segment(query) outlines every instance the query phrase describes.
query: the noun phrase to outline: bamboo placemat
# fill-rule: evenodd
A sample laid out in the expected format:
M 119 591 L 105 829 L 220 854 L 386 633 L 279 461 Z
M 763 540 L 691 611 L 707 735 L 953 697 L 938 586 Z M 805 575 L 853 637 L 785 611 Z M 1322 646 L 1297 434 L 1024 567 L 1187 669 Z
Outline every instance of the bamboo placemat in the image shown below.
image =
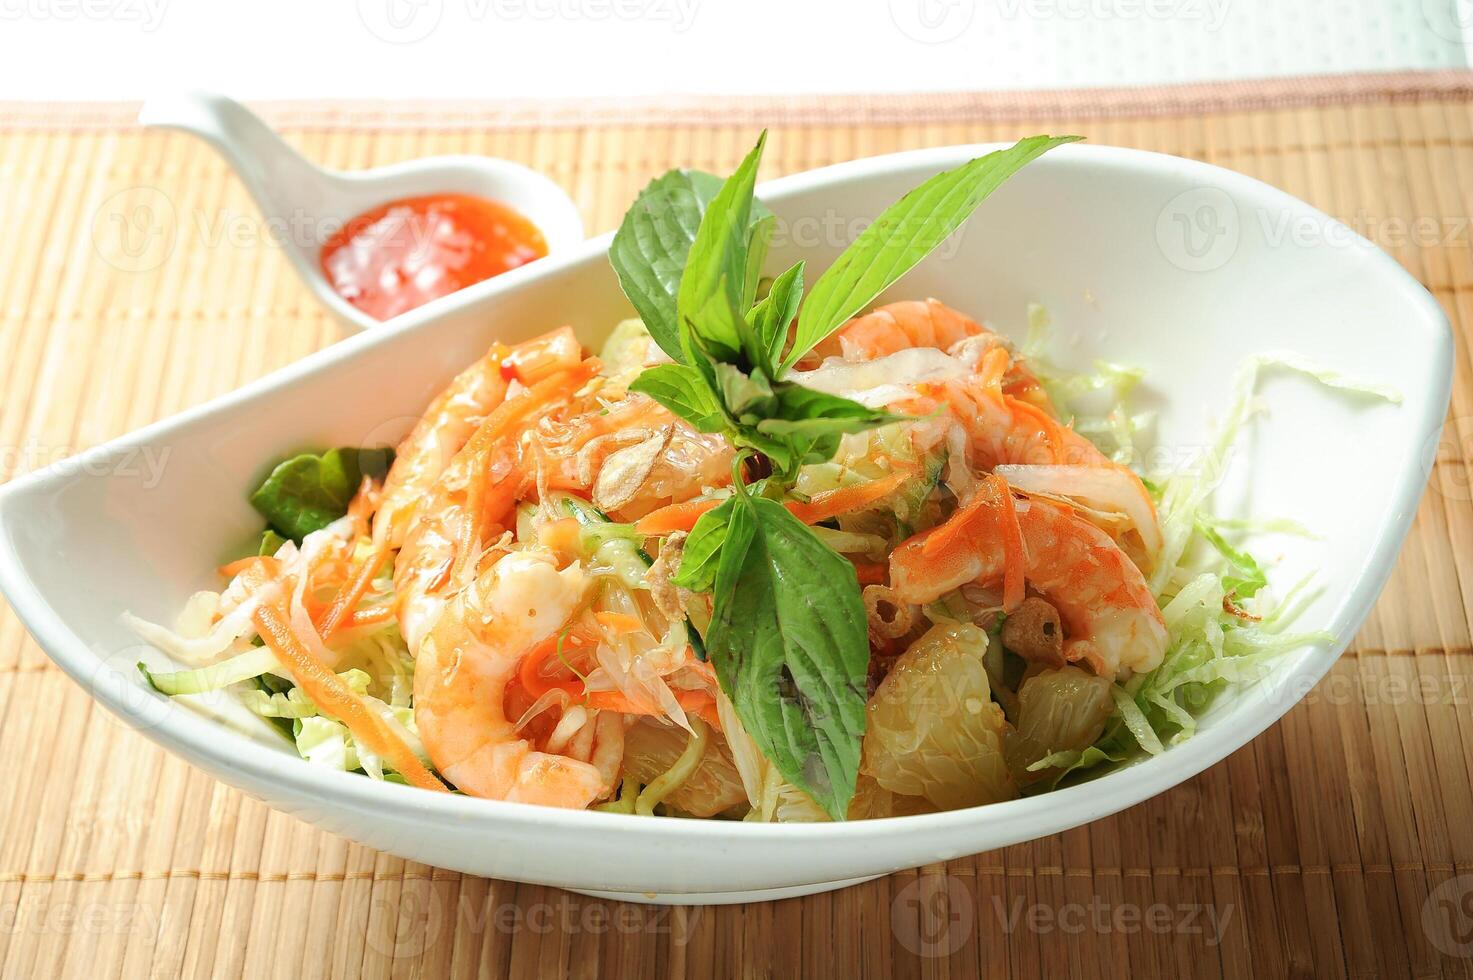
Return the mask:
M 512 157 L 545 171 L 574 193 L 592 230 L 609 229 L 644 180 L 673 164 L 728 171 L 750 144 L 757 121 L 772 127 L 765 177 L 903 148 L 1008 138 L 1046 129 L 1203 159 L 1263 178 L 1338 216 L 1380 243 L 1435 293 L 1460 332 L 1452 420 L 1398 569 L 1367 625 L 1326 680 L 1279 724 L 1210 772 L 1126 812 L 1065 834 L 824 895 L 745 907 L 666 910 L 599 901 L 540 887 L 477 879 L 398 860 L 317 831 L 218 784 L 112 719 L 48 662 L 6 607 L 0 615 L 0 969 L 3 977 L 233 975 L 920 976 L 1473 976 L 1473 649 L 1473 368 L 1466 343 L 1473 328 L 1473 75 L 1440 75 L 1108 93 L 709 103 L 645 104 L 621 115 L 615 107 L 273 107 L 272 113 L 311 158 L 346 169 L 453 151 Z M 132 129 L 128 106 L 0 106 L 0 378 L 0 478 L 36 467 L 236 387 L 339 338 L 338 330 L 298 284 L 238 183 L 201 143 Z

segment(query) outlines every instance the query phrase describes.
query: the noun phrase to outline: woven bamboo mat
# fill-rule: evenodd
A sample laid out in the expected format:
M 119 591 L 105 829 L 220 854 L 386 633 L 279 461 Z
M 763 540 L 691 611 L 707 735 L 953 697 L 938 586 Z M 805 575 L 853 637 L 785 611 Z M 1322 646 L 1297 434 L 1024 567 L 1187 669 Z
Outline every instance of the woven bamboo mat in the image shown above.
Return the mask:
M 1129 93 L 707 104 L 558 107 L 275 107 L 274 117 L 312 158 L 346 169 L 453 151 L 507 156 L 544 170 L 574 193 L 592 230 L 611 228 L 638 185 L 675 163 L 723 171 L 735 165 L 760 121 L 773 127 L 765 176 L 903 148 L 1014 137 L 1043 129 L 1194 157 L 1252 174 L 1310 201 L 1378 241 L 1433 291 L 1460 331 L 1452 421 L 1400 566 L 1367 625 L 1326 680 L 1273 729 L 1199 778 L 1121 814 L 1055 837 L 810 898 L 744 907 L 668 910 L 613 903 L 414 865 L 321 833 L 218 784 L 116 722 L 48 662 L 7 608 L 0 620 L 0 973 L 3 977 L 188 975 L 723 976 L 1260 976 L 1473 976 L 1473 669 L 1469 609 L 1473 607 L 1473 252 L 1473 75 L 1440 75 Z M 0 106 L 0 452 L 0 478 L 31 469 L 231 389 L 337 339 L 339 332 L 296 281 L 237 182 L 204 146 L 183 137 L 139 133 L 126 106 Z

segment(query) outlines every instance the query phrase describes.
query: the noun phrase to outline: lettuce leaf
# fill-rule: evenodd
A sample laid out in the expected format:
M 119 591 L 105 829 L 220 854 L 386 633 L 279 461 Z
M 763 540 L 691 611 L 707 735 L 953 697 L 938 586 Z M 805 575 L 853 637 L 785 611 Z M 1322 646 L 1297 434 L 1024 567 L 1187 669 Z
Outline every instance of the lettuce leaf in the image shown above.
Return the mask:
M 392 464 L 393 450 L 389 448 L 369 449 L 337 448 L 319 454 L 302 453 L 277 465 L 250 498 L 250 503 L 268 522 L 271 529 L 299 544 L 305 536 L 326 526 L 344 515 L 364 476 L 382 477 Z

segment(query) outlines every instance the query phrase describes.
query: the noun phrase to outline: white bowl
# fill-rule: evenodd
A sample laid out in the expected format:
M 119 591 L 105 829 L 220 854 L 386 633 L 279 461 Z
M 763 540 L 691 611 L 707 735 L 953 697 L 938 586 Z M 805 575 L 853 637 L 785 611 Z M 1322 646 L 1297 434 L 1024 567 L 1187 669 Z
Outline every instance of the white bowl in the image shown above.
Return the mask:
M 244 498 L 268 464 L 299 447 L 384 443 L 400 437 L 436 388 L 498 338 L 512 342 L 570 321 L 591 346 L 628 311 L 604 256 L 607 236 L 538 263 L 513 280 L 485 282 L 446 302 L 344 341 L 237 392 L 0 488 L 0 586 L 50 657 L 108 707 L 163 745 L 272 806 L 369 845 L 436 866 L 641 900 L 720 903 L 809 893 L 1055 833 L 1130 806 L 1215 764 L 1279 718 L 1323 675 L 1366 616 L 1392 567 L 1417 505 L 1449 397 L 1452 345 L 1446 318 L 1428 294 L 1393 261 L 1326 216 L 1264 184 L 1205 164 L 1123 149 L 1071 145 L 1048 154 L 995 193 L 960 236 L 894 288 L 893 296 L 936 296 L 1019 337 L 1028 301 L 1050 308 L 1062 361 L 1080 367 L 1100 356 L 1146 368 L 1148 397 L 1160 411 L 1159 446 L 1185 456 L 1207 443 L 1210 417 L 1227 407 L 1234 370 L 1250 353 L 1286 349 L 1405 394 L 1401 406 L 1338 394 L 1287 374 L 1273 373 L 1260 389 L 1271 409 L 1244 439 L 1220 498 L 1223 510 L 1295 518 L 1324 537 L 1274 539 L 1274 582 L 1288 583 L 1314 568 L 1321 589 L 1296 626 L 1330 633 L 1334 641 L 1288 656 L 1266 681 L 1218 701 L 1195 738 L 1083 786 L 972 810 L 838 825 L 768 825 L 570 812 L 431 793 L 318 768 L 147 692 L 132 671 L 140 644 L 118 621 L 123 610 L 169 622 L 192 590 L 215 585 L 213 566 L 262 526 Z M 793 176 L 762 186 L 761 195 L 783 221 L 770 266 L 780 269 L 800 253 L 822 269 L 864 220 L 926 176 L 993 148 L 968 146 L 883 156 Z

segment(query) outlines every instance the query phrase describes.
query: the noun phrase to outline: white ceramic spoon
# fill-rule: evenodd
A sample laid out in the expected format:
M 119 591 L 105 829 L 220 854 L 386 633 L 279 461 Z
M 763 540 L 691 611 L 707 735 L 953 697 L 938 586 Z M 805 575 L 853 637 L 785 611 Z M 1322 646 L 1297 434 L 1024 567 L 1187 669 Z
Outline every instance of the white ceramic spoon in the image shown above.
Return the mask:
M 542 232 L 552 254 L 584 240 L 582 221 L 572 200 L 557 184 L 538 172 L 506 160 L 468 155 L 426 158 L 359 172 L 330 171 L 313 165 L 245 107 L 222 95 L 188 92 L 148 100 L 139 113 L 140 125 L 185 131 L 208 141 L 227 159 L 257 203 L 266 219 L 285 232 L 276 236 L 304 282 L 339 319 L 354 329 L 365 329 L 380 323 L 341 298 L 322 274 L 318 252 L 326 239 L 352 217 L 393 200 L 440 193 L 473 194 L 510 205 L 530 219 Z M 452 302 L 455 294 L 433 302 Z

